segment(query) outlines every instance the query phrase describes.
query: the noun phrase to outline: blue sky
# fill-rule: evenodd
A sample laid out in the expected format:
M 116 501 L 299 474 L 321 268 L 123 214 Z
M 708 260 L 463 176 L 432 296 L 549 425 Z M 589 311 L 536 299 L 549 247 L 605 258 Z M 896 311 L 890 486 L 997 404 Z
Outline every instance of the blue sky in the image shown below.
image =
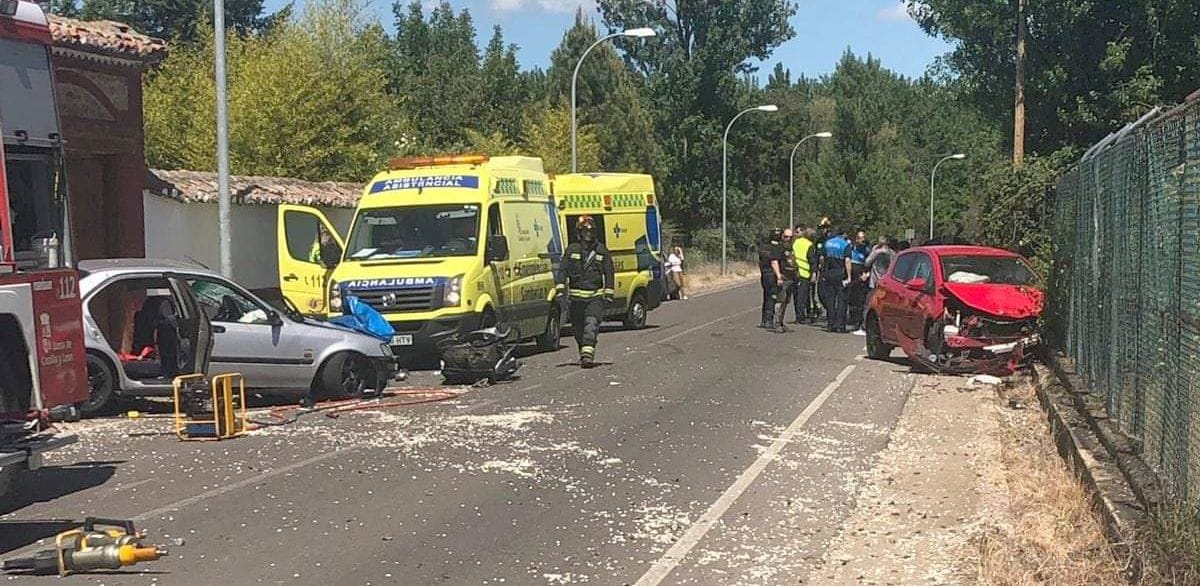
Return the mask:
M 885 66 L 908 76 L 921 76 L 936 57 L 948 51 L 950 45 L 924 34 L 905 12 L 901 0 L 798 0 L 799 10 L 792 22 L 797 36 L 776 51 L 769 61 L 762 65 L 763 76 L 779 61 L 791 69 L 794 77 L 802 73 L 810 77 L 830 73 L 847 46 L 859 54 L 869 53 L 881 59 Z M 551 52 L 561 40 L 562 33 L 570 26 L 575 8 L 583 3 L 589 14 L 596 14 L 591 0 L 449 0 L 456 9 L 469 8 L 480 30 L 480 44 L 485 43 L 494 24 L 502 25 L 507 41 L 519 45 L 522 67 L 546 66 Z M 370 7 L 390 29 L 392 25 L 391 0 L 371 0 Z M 275 10 L 288 0 L 266 0 L 267 10 Z M 422 0 L 430 6 L 438 0 Z

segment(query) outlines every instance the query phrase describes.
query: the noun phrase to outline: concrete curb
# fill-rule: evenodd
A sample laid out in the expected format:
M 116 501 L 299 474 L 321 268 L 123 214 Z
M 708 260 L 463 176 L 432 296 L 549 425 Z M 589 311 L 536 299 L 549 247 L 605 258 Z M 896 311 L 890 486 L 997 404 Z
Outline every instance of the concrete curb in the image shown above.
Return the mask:
M 1096 397 L 1087 392 L 1071 366 L 1063 358 L 1044 350 L 1032 373 L 1039 400 L 1046 412 L 1060 455 L 1066 460 L 1091 496 L 1095 509 L 1099 513 L 1109 540 L 1127 562 L 1130 576 L 1136 581 L 1142 576 L 1144 557 L 1134 537 L 1149 525 L 1148 513 L 1159 503 L 1161 493 L 1149 468 L 1141 462 L 1129 441 L 1116 432 Z

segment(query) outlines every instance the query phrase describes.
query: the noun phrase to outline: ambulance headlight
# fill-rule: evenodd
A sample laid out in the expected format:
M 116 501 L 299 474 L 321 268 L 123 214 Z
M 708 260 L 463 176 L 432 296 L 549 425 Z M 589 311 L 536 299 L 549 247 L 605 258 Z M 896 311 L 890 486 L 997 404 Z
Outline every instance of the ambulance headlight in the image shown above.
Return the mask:
M 460 305 L 461 301 L 463 274 L 448 280 L 444 290 L 443 305 L 452 307 Z
M 329 291 L 330 307 L 332 311 L 341 311 L 343 306 L 341 297 L 341 293 L 338 281 L 330 279 L 330 291 Z

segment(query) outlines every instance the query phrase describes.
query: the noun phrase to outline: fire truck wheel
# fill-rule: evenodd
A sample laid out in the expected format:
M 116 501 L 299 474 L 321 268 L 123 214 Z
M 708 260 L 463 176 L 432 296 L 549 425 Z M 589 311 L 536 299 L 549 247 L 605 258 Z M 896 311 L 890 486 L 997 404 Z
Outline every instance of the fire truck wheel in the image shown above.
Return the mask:
M 116 380 L 113 370 L 106 360 L 96 355 L 89 353 L 87 357 L 87 369 L 89 388 L 89 399 L 77 405 L 82 416 L 89 417 L 105 414 L 111 406 L 114 399 Z

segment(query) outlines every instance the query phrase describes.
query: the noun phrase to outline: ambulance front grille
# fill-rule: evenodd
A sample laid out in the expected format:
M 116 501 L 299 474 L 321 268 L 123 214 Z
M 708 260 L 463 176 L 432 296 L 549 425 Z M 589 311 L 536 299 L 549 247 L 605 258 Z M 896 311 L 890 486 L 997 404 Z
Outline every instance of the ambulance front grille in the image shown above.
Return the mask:
M 356 296 L 376 310 L 383 313 L 417 312 L 426 311 L 436 308 L 435 299 L 436 287 L 423 287 L 419 288 L 349 291 L 350 295 Z

